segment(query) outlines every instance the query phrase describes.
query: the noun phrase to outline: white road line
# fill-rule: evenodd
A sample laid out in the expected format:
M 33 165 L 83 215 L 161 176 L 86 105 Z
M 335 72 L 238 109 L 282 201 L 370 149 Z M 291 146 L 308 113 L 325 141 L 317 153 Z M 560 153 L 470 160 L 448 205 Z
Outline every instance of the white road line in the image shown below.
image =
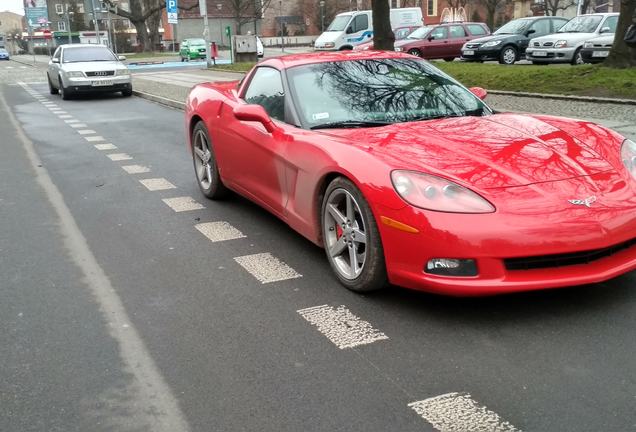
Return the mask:
M 62 110 L 49 108 L 50 109 L 52 113 L 60 115 L 58 114 L 67 114 L 67 112 Z
M 115 154 L 112 154 L 106 155 L 113 161 L 129 160 L 133 159 L 133 158 L 125 153 L 119 153 Z
M 130 174 L 143 173 L 151 172 L 149 168 L 141 165 L 128 165 L 126 166 L 122 166 L 122 170 L 123 169 Z
M 107 150 L 113 150 L 118 148 L 114 145 L 109 143 L 110 144 L 97 144 L 93 146 L 98 150 L 102 151 Z
M 73 128 L 83 128 L 87 127 L 87 125 L 79 123 L 74 123 L 69 125 Z M 78 120 L 72 120 L 75 121 L 80 121 Z M 70 120 L 66 120 L 67 122 Z
M 298 273 L 286 264 L 281 262 L 269 253 L 257 254 L 239 257 L 233 259 L 244 268 L 263 284 L 290 279 L 302 277 L 302 275 Z
M 96 131 L 88 129 L 84 129 L 82 130 L 78 130 L 77 132 L 82 135 L 85 135 L 96 134 Z
M 412 403 L 408 405 L 440 432 L 521 432 L 509 423 L 504 421 L 495 413 L 480 405 L 471 398 L 470 394 L 464 393 L 451 393 L 447 394 Z
M 88 137 L 83 137 L 89 142 L 104 141 L 105 139 L 101 136 L 86 136 Z
M 63 120 L 68 124 L 79 123 L 79 120 L 75 119 L 72 119 L 68 120 Z M 81 125 L 83 126 L 71 126 L 74 127 L 86 127 L 86 125 Z
M 232 240 L 247 237 L 227 222 L 218 222 L 204 223 L 195 225 L 195 228 L 205 235 L 209 239 L 213 242 Z
M 72 118 L 74 117 L 71 115 L 61 115 L 57 116 L 61 119 L 65 119 Z
M 180 197 L 176 198 L 163 199 L 164 202 L 176 212 L 191 211 L 191 210 L 204 209 L 205 207 L 197 202 L 191 197 Z
M 152 191 L 172 189 L 176 189 L 176 187 L 164 178 L 155 178 L 153 179 L 145 179 L 139 180 L 148 190 Z
M 341 349 L 351 348 L 362 345 L 370 344 L 379 340 L 389 339 L 385 334 L 373 328 L 370 323 L 362 320 L 351 313 L 345 306 L 341 306 L 336 309 L 327 305 L 324 305 L 296 311 L 304 318 L 312 324 L 332 342 Z

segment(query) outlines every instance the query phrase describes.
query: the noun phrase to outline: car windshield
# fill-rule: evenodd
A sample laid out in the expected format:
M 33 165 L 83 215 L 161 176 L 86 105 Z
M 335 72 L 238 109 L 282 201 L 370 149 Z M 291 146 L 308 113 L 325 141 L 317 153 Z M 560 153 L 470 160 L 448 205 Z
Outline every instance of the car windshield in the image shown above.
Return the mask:
M 116 61 L 118 60 L 108 48 L 96 46 L 85 46 L 87 47 L 73 48 L 68 48 L 63 51 L 63 63 L 89 62 L 98 61 Z
M 190 39 L 189 41 L 188 39 L 188 44 L 191 46 L 205 46 L 205 40 L 203 39 Z
M 515 20 L 506 24 L 494 32 L 495 35 L 500 34 L 522 34 L 528 26 L 529 20 Z
M 345 16 L 337 16 L 328 27 L 327 31 L 344 31 L 352 16 L 348 15 L 343 15 Z
M 365 127 L 404 122 L 453 117 L 491 115 L 492 111 L 475 95 L 452 78 L 422 59 L 388 58 L 384 59 L 352 60 L 297 66 L 288 70 L 290 89 L 297 103 L 298 109 L 309 128 Z
M 419 39 L 417 40 L 425 39 L 428 35 L 433 29 L 434 27 L 430 26 L 432 27 L 421 27 L 412 32 L 406 39 Z
M 557 33 L 593 33 L 596 29 L 601 21 L 603 17 L 598 15 L 593 16 L 580 16 L 573 18 L 560 28 Z
M 0 53 L 4 54 L 7 53 L 8 53 L 6 49 L 1 49 L 0 47 Z

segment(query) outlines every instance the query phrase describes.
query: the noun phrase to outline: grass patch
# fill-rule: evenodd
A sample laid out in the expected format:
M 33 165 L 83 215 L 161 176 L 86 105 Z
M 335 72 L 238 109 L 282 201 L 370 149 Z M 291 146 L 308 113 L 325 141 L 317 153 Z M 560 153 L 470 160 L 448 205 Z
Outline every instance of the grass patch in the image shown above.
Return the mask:
M 558 94 L 632 99 L 636 99 L 636 68 L 618 70 L 606 68 L 599 65 L 565 66 L 550 65 L 546 66 L 522 65 L 508 66 L 496 64 L 489 64 L 458 62 L 434 62 L 435 65 L 468 87 L 480 87 L 490 90 L 498 90 L 550 94 Z
M 226 71 L 244 72 L 248 72 L 258 63 L 250 62 L 244 63 L 236 63 L 229 65 L 220 65 L 212 66 L 212 69 Z

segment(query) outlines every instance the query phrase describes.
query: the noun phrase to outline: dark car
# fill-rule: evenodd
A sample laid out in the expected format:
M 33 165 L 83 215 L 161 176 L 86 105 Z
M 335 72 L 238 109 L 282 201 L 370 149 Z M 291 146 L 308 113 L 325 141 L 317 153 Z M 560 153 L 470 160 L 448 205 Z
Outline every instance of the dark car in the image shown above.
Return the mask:
M 554 33 L 569 20 L 564 18 L 551 16 L 547 17 L 542 16 L 517 19 L 506 24 L 489 36 L 478 38 L 466 43 L 461 50 L 461 59 L 467 61 L 481 61 L 495 60 L 502 64 L 511 65 L 522 58 L 529 43 L 530 39 Z
M 490 31 L 487 25 L 483 23 L 465 22 L 454 22 L 452 23 L 445 23 L 423 26 L 411 33 L 407 38 L 395 42 L 395 51 L 400 52 L 404 52 L 427 59 L 443 59 L 450 62 L 461 55 L 461 48 L 466 42 L 482 36 L 489 35 Z

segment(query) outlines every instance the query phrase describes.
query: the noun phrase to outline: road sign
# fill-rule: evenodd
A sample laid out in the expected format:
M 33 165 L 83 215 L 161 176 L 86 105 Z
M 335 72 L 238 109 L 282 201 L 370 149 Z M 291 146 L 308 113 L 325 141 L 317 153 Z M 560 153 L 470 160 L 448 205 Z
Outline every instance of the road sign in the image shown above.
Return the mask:
M 7 42 L 11 42 L 11 37 L 12 36 L 8 35 L 6 37 Z
M 49 29 L 45 29 L 44 31 L 43 29 L 43 37 L 46 39 L 51 39 L 51 31 Z
M 166 5 L 167 19 L 168 23 L 173 24 L 178 24 L 178 19 L 177 0 L 168 0 Z

